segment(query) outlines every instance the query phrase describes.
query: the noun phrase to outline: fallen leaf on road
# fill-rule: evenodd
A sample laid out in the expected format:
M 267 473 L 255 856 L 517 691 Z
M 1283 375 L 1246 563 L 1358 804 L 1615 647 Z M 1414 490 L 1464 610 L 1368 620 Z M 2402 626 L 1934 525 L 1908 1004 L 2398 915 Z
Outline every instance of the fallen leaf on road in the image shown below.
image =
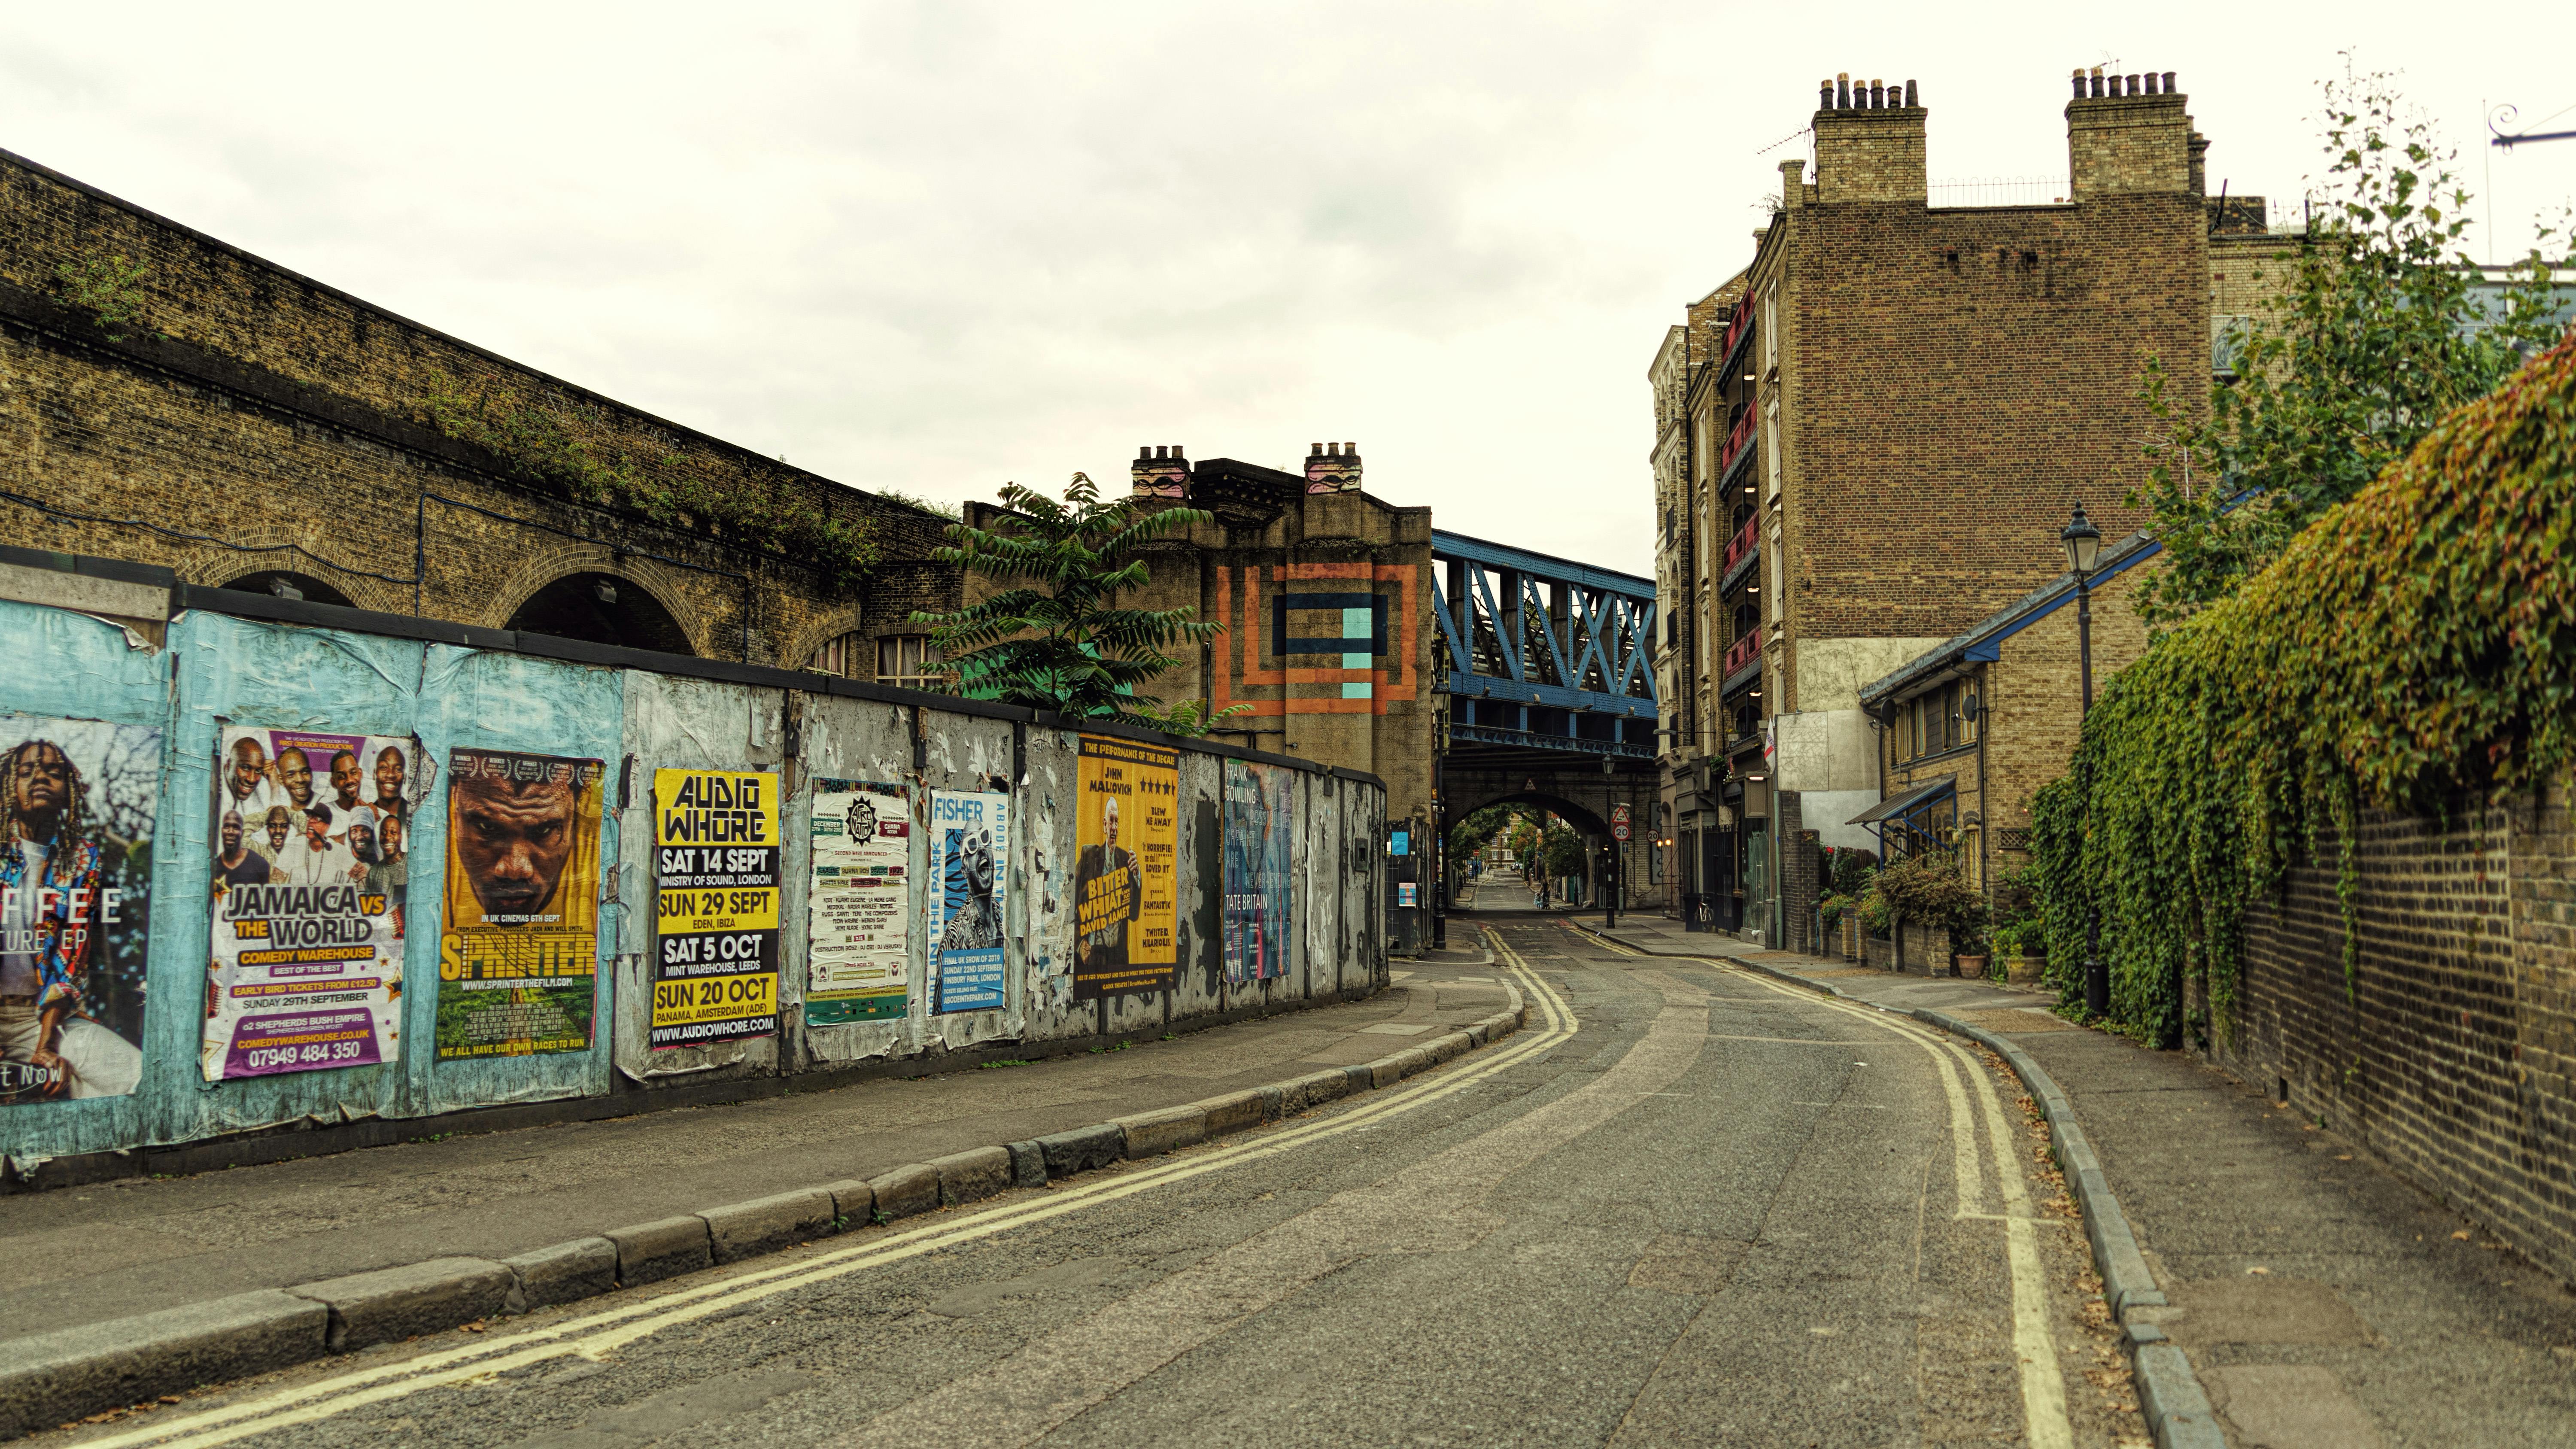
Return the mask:
M 2460 1241 L 2468 1241 L 2472 1235 L 2467 1230 L 2460 1230 L 2451 1234 L 2452 1239 Z
M 2249 1275 L 2263 1275 L 2268 1276 L 2271 1271 L 2268 1267 L 2258 1266 L 2250 1267 L 2246 1270 Z

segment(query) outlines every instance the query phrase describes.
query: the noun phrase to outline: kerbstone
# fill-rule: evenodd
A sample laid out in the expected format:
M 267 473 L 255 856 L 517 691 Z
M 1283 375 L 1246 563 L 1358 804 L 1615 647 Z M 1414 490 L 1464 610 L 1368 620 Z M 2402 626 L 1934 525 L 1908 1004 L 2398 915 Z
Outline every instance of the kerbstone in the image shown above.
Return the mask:
M 1258 1125 L 1264 1120 L 1267 1109 L 1262 1089 L 1250 1089 L 1221 1096 L 1204 1099 L 1192 1105 L 1202 1113 L 1204 1136 L 1212 1137 L 1234 1132 Z
M 1011 1160 L 1012 1186 L 1020 1188 L 1041 1188 L 1047 1185 L 1048 1177 L 1044 1151 L 1035 1140 L 1005 1144 Z
M 1347 1068 L 1315 1072 L 1302 1078 L 1295 1084 L 1303 1089 L 1305 1106 L 1311 1107 L 1337 1100 L 1349 1094 L 1353 1089 L 1352 1079 Z
M 0 1361 L 0 1436 L 17 1437 L 79 1417 L 204 1384 L 240 1378 L 320 1358 L 326 1351 L 330 1312 L 325 1304 L 278 1290 L 261 1290 L 178 1308 L 8 1341 L 5 1361 Z
M 992 1146 L 935 1158 L 930 1164 L 938 1173 L 941 1201 L 947 1204 L 959 1204 L 977 1201 L 997 1195 L 1012 1186 L 1013 1168 L 1011 1153 L 1006 1147 Z
M 621 1286 L 633 1287 L 713 1266 L 712 1246 L 706 1221 L 695 1215 L 687 1215 L 611 1230 L 604 1235 L 618 1247 L 618 1279 Z
M 1424 1050 L 1432 1064 L 1444 1063 L 1454 1059 L 1471 1048 L 1474 1044 L 1465 1033 L 1449 1033 L 1425 1044 Z
M 925 1164 L 909 1164 L 872 1179 L 868 1182 L 874 1198 L 875 1216 L 886 1219 L 895 1219 L 933 1211 L 941 1205 L 941 1180 L 938 1168 Z
M 1046 1171 L 1051 1179 L 1108 1166 L 1119 1160 L 1124 1151 L 1124 1134 L 1115 1123 L 1103 1123 L 1036 1138 L 1041 1150 Z
M 1206 1121 L 1204 1112 L 1195 1104 L 1112 1119 L 1124 1135 L 1124 1155 L 1131 1160 L 1162 1154 L 1199 1143 L 1206 1135 Z
M 618 1246 L 605 1237 L 586 1237 L 547 1247 L 504 1260 L 517 1280 L 507 1311 L 522 1312 L 610 1292 L 617 1286 Z
M 836 1210 L 831 1192 L 818 1188 L 791 1192 L 705 1210 L 698 1214 L 706 1223 L 714 1263 L 727 1263 L 768 1253 L 831 1234 Z
M 832 1197 L 839 1230 L 848 1231 L 873 1222 L 874 1196 L 870 1183 L 858 1180 L 842 1180 L 827 1185 L 822 1189 Z
M 452 1329 L 459 1325 L 504 1313 L 517 1282 L 514 1272 L 502 1262 L 470 1257 L 444 1257 L 417 1263 L 297 1285 L 285 1291 L 327 1305 L 330 1315 L 326 1346 L 335 1353 Z

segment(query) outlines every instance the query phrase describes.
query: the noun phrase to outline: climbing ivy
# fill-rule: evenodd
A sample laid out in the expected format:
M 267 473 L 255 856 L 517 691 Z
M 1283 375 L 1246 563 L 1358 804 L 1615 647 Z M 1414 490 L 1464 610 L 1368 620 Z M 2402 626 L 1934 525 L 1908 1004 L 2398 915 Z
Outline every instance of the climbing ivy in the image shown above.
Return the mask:
M 2277 887 L 2287 866 L 2335 841 L 2348 992 L 2357 962 L 2357 825 L 2363 809 L 2436 814 L 2462 800 L 2499 802 L 2566 775 L 2576 714 L 2576 337 L 2537 356 L 2490 394 L 2454 411 L 2374 481 L 2291 538 L 2270 564 L 2163 635 L 2111 682 L 2086 720 L 2069 772 L 2038 792 L 2032 831 L 2053 983 L 2069 1006 L 2080 1000 L 2087 913 L 2098 912 L 2111 981 L 2111 1024 L 2146 1040 L 2178 1037 L 2184 973 L 2204 970 L 2216 1026 L 2232 1031 L 2248 905 Z
M 689 475 L 676 454 L 646 464 L 623 452 L 606 453 L 592 446 L 560 411 L 481 393 L 468 396 L 454 380 L 440 375 L 417 406 L 421 417 L 446 436 L 482 447 L 584 503 L 632 511 L 665 526 L 705 534 L 786 555 L 822 573 L 835 590 L 851 590 L 879 557 L 874 531 L 864 522 L 838 518 L 809 497 L 806 486 L 782 478 L 764 490 L 718 484 Z

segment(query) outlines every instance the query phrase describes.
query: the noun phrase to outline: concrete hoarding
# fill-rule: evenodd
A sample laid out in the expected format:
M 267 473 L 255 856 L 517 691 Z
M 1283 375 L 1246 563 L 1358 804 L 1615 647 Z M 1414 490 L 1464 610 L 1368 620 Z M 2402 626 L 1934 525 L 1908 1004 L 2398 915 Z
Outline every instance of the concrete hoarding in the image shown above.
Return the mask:
M 125 1022 L 142 1059 L 132 1092 L 0 1107 L 0 1152 L 21 1175 L 49 1158 L 203 1142 L 233 1134 L 821 1071 L 1009 1043 L 1026 1047 L 1151 1030 L 1205 1015 L 1374 989 L 1385 977 L 1377 862 L 1385 792 L 1376 781 L 1288 765 L 1297 928 L 1274 976 L 1227 982 L 1222 931 L 1224 769 L 1232 752 L 1144 735 L 1129 743 L 1173 753 L 1169 986 L 1079 1001 L 1074 990 L 1081 732 L 980 706 L 943 709 L 916 696 L 860 697 L 838 683 L 675 659 L 669 672 L 398 635 L 408 620 L 348 628 L 270 621 L 202 608 L 181 611 L 158 642 L 73 610 L 0 600 L 0 715 L 93 722 L 155 743 L 128 772 L 152 780 L 152 836 L 191 847 L 151 851 L 145 905 L 119 924 L 143 955 Z M 400 883 L 410 924 L 394 946 L 407 989 L 390 1002 L 390 1031 L 413 1048 L 359 1064 L 205 1080 L 201 1047 L 221 844 L 223 730 L 297 730 L 402 743 L 416 762 Z M 549 1038 L 554 1049 L 444 1058 L 436 1049 L 443 932 L 452 820 L 446 775 L 457 752 L 591 762 L 598 813 L 584 904 L 595 921 L 588 1039 Z M 815 791 L 869 782 L 908 790 L 914 828 L 903 837 L 909 877 L 927 883 L 929 802 L 941 791 L 1005 796 L 1009 827 L 993 861 L 1004 951 L 996 1003 L 936 1015 L 930 1010 L 926 931 L 912 918 L 900 949 L 907 990 L 895 1012 L 862 1016 L 806 1009 Z M 659 948 L 653 785 L 660 770 L 773 779 L 779 847 L 774 1025 L 757 1035 L 654 1047 L 652 1010 Z M 574 990 L 581 973 L 549 971 L 544 991 Z

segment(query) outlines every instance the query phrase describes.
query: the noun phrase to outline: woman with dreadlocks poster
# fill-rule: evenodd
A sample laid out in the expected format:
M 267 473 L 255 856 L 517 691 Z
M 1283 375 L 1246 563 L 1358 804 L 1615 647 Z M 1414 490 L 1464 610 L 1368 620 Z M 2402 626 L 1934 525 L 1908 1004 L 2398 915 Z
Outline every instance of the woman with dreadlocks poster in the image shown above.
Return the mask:
M 151 848 L 161 738 L 159 729 L 74 720 L 0 715 L 0 1105 L 128 1095 L 136 1088 L 143 1067 L 140 1048 Z

